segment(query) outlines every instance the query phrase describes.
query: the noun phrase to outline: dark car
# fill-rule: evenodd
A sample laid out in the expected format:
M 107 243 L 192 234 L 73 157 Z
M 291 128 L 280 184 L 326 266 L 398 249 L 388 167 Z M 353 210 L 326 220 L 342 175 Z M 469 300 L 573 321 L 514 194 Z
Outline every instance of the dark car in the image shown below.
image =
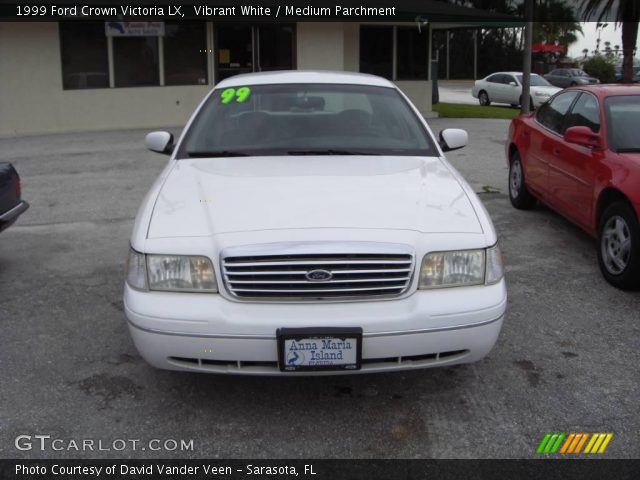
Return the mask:
M 640 123 L 640 85 L 590 85 L 570 88 L 559 92 L 533 114 L 515 118 L 512 122 L 506 147 L 506 152 L 509 168 L 509 196 L 514 207 L 524 209 L 533 207 L 536 200 L 540 200 L 598 239 L 598 258 L 601 271 L 608 282 L 622 289 L 640 289 L 640 138 L 637 127 Z
M 2 231 L 14 223 L 21 214 L 28 209 L 29 205 L 26 201 L 21 200 L 21 190 L 20 177 L 11 163 L 0 162 L 0 231 Z
M 553 70 L 544 76 L 551 84 L 563 88 L 571 86 L 580 85 L 595 84 L 600 83 L 597 78 L 589 76 L 587 73 L 580 69 L 570 68 L 561 68 Z

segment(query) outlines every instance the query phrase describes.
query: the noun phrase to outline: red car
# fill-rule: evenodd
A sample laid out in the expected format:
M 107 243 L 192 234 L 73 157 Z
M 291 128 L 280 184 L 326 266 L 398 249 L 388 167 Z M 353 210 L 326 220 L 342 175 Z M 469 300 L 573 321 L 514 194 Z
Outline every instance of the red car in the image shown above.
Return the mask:
M 639 289 L 640 283 L 640 87 L 632 85 L 590 85 L 568 88 L 554 96 L 534 113 L 516 118 L 512 121 L 506 146 L 506 154 L 509 166 L 509 194 L 512 205 L 519 209 L 532 208 L 538 199 L 598 239 L 598 259 L 603 276 L 614 286 L 625 289 Z

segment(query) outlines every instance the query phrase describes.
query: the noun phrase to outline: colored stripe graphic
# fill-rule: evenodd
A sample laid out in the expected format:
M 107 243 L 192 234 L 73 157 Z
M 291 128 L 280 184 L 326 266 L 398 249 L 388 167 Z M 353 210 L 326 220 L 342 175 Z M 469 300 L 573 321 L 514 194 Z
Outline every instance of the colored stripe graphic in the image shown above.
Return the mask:
M 599 453 L 599 454 L 604 452 L 613 435 L 612 433 L 600 433 L 596 434 L 593 434 L 592 438 L 589 443 L 584 453 L 588 453 L 592 454 Z
M 573 441 L 576 435 L 575 433 L 571 433 L 567 438 L 560 452 L 562 454 L 566 454 L 569 447 Z
M 561 433 L 550 432 L 544 436 L 537 449 L 537 454 L 553 454 L 557 453 L 564 454 L 577 454 L 581 453 L 590 454 L 602 454 L 606 449 L 613 436 L 613 433 L 595 433 L 591 434 L 586 432 L 565 434 Z M 586 448 L 583 450 L 586 442 Z
M 539 445 L 537 451 L 538 454 L 545 454 L 552 453 L 550 454 L 556 453 L 566 435 L 563 433 L 547 433 Z

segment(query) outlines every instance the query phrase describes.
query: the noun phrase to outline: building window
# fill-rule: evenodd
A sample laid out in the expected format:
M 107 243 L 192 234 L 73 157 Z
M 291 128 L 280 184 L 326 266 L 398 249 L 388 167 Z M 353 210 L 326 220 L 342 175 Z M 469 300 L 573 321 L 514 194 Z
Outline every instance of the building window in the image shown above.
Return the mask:
M 375 26 L 360 26 L 360 71 L 380 76 L 392 80 L 427 80 L 429 70 L 428 66 L 429 58 L 428 29 L 420 31 L 415 27 Z
M 206 53 L 207 49 L 205 24 L 201 22 L 178 22 L 174 23 L 166 22 L 165 27 L 164 46 L 164 75 L 165 85 L 202 85 L 208 83 L 207 66 L 207 58 Z
M 74 89 L 105 88 L 109 87 L 109 71 L 107 49 L 107 39 L 105 35 L 103 22 L 60 23 L 60 37 L 62 65 L 63 89 Z
M 415 27 L 398 27 L 396 36 L 397 42 L 396 48 L 397 54 L 397 65 L 396 80 L 428 80 L 428 75 L 429 46 L 428 44 L 428 29 L 423 29 L 420 31 Z
M 392 80 L 393 78 L 393 59 L 394 27 L 380 26 L 361 26 L 360 31 L 360 72 L 377 75 Z
M 122 36 L 106 37 L 105 22 L 61 22 L 59 25 L 63 80 L 63 89 L 70 89 L 176 85 L 208 85 L 208 71 L 206 22 L 165 22 L 163 36 Z
M 216 77 L 219 81 L 234 75 L 253 72 L 295 69 L 294 52 L 295 26 L 286 24 L 262 25 L 234 24 L 221 24 L 216 26 L 216 42 L 217 50 Z
M 156 86 L 160 84 L 158 53 L 158 37 L 115 37 L 113 41 L 114 87 Z

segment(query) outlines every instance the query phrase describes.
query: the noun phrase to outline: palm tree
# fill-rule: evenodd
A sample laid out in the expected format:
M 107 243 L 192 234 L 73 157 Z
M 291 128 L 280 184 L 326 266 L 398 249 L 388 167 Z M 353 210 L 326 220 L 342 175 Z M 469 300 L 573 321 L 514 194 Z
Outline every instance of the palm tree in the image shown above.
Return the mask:
M 585 60 L 586 59 L 589 52 L 590 51 L 586 48 L 582 50 L 582 52 L 584 56 Z
M 573 43 L 577 40 L 576 32 L 582 33 L 582 29 L 575 15 L 572 7 L 567 4 L 564 0 L 537 0 L 533 17 L 534 22 L 533 41 L 557 44 L 562 46 L 566 55 L 569 45 Z M 522 6 L 520 9 L 522 13 Z
M 581 7 L 583 8 L 582 19 L 587 22 L 595 16 L 599 22 L 608 15 L 615 16 L 615 22 L 622 25 L 622 49 L 623 55 L 622 76 L 623 82 L 628 83 L 632 82 L 633 74 L 633 66 L 634 52 L 638 31 L 638 24 L 640 21 L 640 3 L 636 0 L 582 0 Z

